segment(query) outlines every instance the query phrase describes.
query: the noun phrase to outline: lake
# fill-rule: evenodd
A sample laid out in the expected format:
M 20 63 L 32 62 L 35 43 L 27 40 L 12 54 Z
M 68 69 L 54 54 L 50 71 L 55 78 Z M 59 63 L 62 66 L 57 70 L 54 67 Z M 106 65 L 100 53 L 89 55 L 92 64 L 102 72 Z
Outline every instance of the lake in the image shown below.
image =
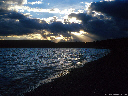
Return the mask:
M 82 67 L 88 62 L 90 62 L 98 59 L 108 54 L 110 51 L 109 49 L 105 49 L 85 48 L 0 48 L 0 96 L 12 96 L 19 95 L 21 94 L 32 90 L 43 84 L 54 81 L 54 79 L 58 78 L 67 74 L 70 74 L 70 70 L 74 68 L 77 68 Z

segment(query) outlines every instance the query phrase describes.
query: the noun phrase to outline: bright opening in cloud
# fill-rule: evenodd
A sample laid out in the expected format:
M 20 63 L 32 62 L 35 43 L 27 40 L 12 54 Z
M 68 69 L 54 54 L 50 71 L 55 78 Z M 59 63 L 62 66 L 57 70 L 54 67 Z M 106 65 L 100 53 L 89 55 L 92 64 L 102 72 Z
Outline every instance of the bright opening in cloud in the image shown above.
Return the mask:
M 89 34 L 86 32 L 83 31 L 85 30 L 81 30 L 78 32 L 71 32 L 71 34 L 76 35 L 81 35 L 81 36 L 85 34 Z
M 106 1 L 116 1 L 114 0 L 103 0 Z
M 32 40 L 45 40 L 42 36 L 41 34 L 29 34 L 27 35 L 16 35 L 4 36 L 0 36 L 0 40 L 29 40 L 27 39 Z
M 47 0 L 49 1 L 43 0 L 4 0 L 0 2 L 0 31 L 1 39 L 34 39 L 45 40 L 49 40 L 57 42 L 62 41 L 75 41 L 79 40 L 84 41 L 96 40 L 100 38 L 97 37 L 104 38 L 114 38 L 122 36 L 127 36 L 127 29 L 128 31 L 127 20 L 127 3 L 121 3 L 122 0 L 120 0 L 117 2 L 108 2 L 111 1 L 118 1 L 116 0 L 84 0 L 86 1 L 80 0 L 66 0 L 62 1 L 58 0 L 56 2 L 52 0 Z M 111 10 L 112 11 L 107 11 L 107 10 Z M 79 29 L 84 29 L 82 30 Z

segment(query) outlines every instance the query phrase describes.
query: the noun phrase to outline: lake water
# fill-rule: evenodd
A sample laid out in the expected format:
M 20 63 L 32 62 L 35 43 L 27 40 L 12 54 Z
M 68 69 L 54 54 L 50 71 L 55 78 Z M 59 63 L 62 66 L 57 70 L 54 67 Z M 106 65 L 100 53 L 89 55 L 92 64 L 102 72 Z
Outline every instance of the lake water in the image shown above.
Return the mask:
M 106 49 L 102 49 L 86 48 L 0 48 L 0 96 L 16 96 L 22 94 L 22 93 L 30 91 L 36 88 L 41 85 L 46 83 L 51 82 L 55 79 L 65 75 L 68 74 L 71 69 L 81 67 L 88 62 L 90 62 L 98 59 L 108 54 L 110 50 Z

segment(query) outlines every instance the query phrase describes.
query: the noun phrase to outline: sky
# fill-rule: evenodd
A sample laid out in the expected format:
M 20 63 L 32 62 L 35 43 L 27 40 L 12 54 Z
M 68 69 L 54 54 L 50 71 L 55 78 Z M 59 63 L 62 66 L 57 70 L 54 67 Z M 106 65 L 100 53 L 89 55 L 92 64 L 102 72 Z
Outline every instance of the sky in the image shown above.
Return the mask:
M 74 42 L 79 41 L 86 42 L 90 42 L 98 40 L 112 39 L 117 38 L 128 37 L 128 1 L 126 0 L 0 0 L 0 40 L 49 40 L 55 42 Z

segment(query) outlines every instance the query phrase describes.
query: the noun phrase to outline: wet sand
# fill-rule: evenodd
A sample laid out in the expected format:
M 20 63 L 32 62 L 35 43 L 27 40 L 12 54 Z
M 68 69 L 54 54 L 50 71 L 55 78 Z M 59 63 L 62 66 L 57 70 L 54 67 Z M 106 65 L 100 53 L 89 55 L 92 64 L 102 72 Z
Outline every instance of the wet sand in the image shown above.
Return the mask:
M 84 65 L 84 67 L 71 70 L 69 74 L 65 76 L 54 80 L 54 82 L 51 82 L 43 85 L 39 87 L 33 91 L 23 94 L 26 96 L 101 96 L 113 94 L 122 95 L 120 94 L 124 95 L 128 94 L 128 54 L 128 49 L 126 48 L 122 49 L 118 48 L 119 49 L 111 49 L 111 53 L 104 57 L 99 59 L 96 61 L 90 62 Z

